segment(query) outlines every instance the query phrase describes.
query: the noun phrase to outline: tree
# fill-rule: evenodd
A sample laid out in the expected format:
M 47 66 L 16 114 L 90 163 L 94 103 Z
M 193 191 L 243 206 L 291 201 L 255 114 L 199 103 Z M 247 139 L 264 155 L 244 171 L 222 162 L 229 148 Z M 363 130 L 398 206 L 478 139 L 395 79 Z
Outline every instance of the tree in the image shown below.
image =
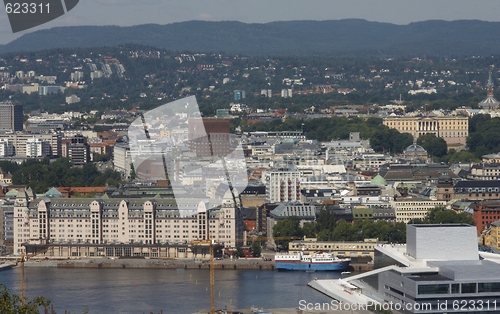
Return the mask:
M 316 237 L 315 228 L 315 227 L 314 223 L 310 222 L 307 222 L 303 224 L 302 231 L 303 235 L 309 238 L 313 238 Z
M 235 254 L 238 257 L 243 257 L 244 255 L 243 249 L 240 247 L 236 247 Z
M 436 135 L 432 133 L 428 133 L 424 135 L 422 135 L 418 138 L 417 143 L 427 150 L 428 153 L 433 156 L 440 157 L 445 156 L 447 153 L 447 145 L 446 141 L 442 138 L 440 137 L 436 137 Z
M 21 297 L 14 294 L 11 294 L 4 284 L 0 284 L 0 313 L 5 314 L 39 314 L 39 307 L 43 307 L 47 308 L 51 301 L 43 297 L 39 296 L 30 301 L 25 298 L 23 301 Z
M 424 219 L 420 220 L 413 220 L 408 223 L 416 223 L 430 224 L 456 223 L 459 223 L 474 225 L 476 225 L 471 215 L 464 213 L 458 213 L 453 210 L 448 210 L 443 206 L 437 206 L 428 211 Z
M 274 242 L 278 242 L 280 247 L 288 248 L 288 244 L 293 237 L 302 238 L 303 234 L 303 230 L 300 226 L 300 221 L 297 216 L 293 216 L 279 221 L 274 225 L 273 230 L 273 237 L 278 238 L 284 237 L 287 239 L 280 239 Z
M 259 257 L 261 254 L 262 249 L 261 248 L 261 244 L 260 246 L 259 242 L 253 242 L 251 248 L 252 253 L 254 257 Z

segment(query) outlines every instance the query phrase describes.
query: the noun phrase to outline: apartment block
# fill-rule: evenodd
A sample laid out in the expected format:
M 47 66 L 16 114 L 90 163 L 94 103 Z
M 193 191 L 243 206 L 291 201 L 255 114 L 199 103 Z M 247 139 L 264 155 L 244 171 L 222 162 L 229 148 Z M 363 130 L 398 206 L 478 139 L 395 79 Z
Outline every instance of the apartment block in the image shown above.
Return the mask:
M 174 199 L 164 199 L 158 196 L 150 199 L 112 199 L 105 197 L 92 199 L 88 198 L 41 198 L 29 197 L 24 191 L 19 193 L 14 206 L 14 254 L 21 254 L 26 244 L 47 246 L 67 244 L 88 245 L 110 245 L 114 244 L 135 245 L 151 245 L 164 246 L 186 244 L 194 241 L 213 240 L 227 247 L 241 246 L 243 242 L 243 222 L 240 210 L 229 203 L 225 203 L 215 207 L 214 204 L 199 202 L 194 210 L 182 209 L 194 207 L 185 204 L 177 205 Z

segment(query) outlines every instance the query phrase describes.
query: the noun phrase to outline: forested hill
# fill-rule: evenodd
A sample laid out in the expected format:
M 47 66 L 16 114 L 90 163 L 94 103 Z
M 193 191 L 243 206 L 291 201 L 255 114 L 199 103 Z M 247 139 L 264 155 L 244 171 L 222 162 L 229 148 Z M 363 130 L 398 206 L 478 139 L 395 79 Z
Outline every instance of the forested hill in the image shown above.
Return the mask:
M 316 55 L 333 56 L 360 56 L 395 57 L 403 55 L 416 56 L 484 56 L 500 54 L 500 23 L 473 20 L 447 21 L 428 21 L 399 25 L 354 19 L 323 21 L 296 21 L 274 22 L 263 24 L 250 24 L 229 21 L 219 22 L 193 21 L 163 25 L 151 24 L 128 27 L 108 26 L 93 26 L 61 27 L 38 31 L 24 35 L 8 44 L 0 47 L 0 52 L 9 52 L 41 50 L 55 48 L 114 46 L 126 43 L 140 44 L 177 51 L 210 52 L 222 52 L 236 54 L 271 56 L 312 56 Z

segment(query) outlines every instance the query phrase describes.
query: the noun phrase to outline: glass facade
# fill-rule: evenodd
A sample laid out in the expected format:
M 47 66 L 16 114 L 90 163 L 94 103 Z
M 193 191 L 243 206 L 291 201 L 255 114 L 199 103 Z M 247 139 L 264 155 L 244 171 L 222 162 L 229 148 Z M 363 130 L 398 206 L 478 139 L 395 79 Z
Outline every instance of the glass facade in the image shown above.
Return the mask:
M 424 285 L 419 285 L 418 288 L 418 293 L 419 295 L 430 294 L 449 294 L 450 292 L 450 285 L 448 284 L 428 284 Z
M 478 291 L 479 293 L 486 292 L 500 292 L 500 283 L 498 282 L 493 282 L 489 283 L 478 283 Z
M 477 287 L 476 283 L 462 283 L 462 293 L 477 293 Z

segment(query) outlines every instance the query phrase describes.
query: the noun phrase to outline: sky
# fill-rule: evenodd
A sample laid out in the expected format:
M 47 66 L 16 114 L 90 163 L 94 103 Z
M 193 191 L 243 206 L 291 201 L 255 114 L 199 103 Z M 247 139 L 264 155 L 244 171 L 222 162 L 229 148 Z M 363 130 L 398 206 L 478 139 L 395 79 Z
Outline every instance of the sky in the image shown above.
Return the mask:
M 7 15 L 3 9 L 0 13 L 0 44 L 5 44 L 26 33 L 42 29 L 63 26 L 96 25 L 112 25 L 127 26 L 152 23 L 163 24 L 193 20 L 222 21 L 239 21 L 249 23 L 264 23 L 273 21 L 296 20 L 334 20 L 350 18 L 359 18 L 371 21 L 405 24 L 413 22 L 429 20 L 448 20 L 473 19 L 487 21 L 500 21 L 500 1 L 496 0 L 354 0 L 199 0 L 80 0 L 79 4 L 72 10 L 55 20 L 29 30 L 13 34 L 10 28 Z

